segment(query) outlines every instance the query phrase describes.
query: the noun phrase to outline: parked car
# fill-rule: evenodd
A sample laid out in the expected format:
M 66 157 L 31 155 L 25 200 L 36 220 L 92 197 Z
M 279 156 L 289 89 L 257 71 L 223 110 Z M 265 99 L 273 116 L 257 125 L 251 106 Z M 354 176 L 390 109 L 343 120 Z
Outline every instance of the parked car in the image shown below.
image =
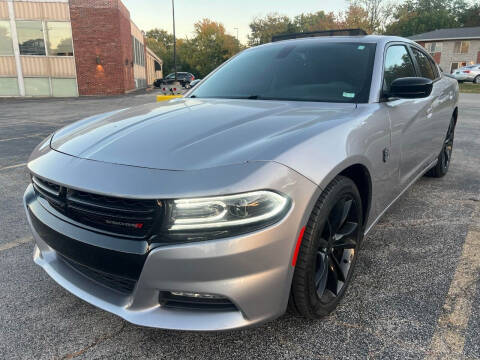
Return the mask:
M 476 84 L 480 84 L 480 64 L 475 64 L 477 65 L 472 65 L 463 67 L 452 72 L 452 75 L 460 82 L 472 82 Z
M 190 83 L 195 80 L 195 76 L 193 74 L 186 72 L 177 72 L 177 79 L 184 88 L 191 88 Z M 172 73 L 167 76 L 163 79 L 158 79 L 154 82 L 154 86 L 159 88 L 163 85 L 168 85 L 174 82 L 175 80 L 175 73 Z
M 447 174 L 451 160 L 458 109 L 458 81 L 441 73 L 429 54 L 415 42 L 399 37 L 369 36 L 346 36 L 284 40 L 247 49 L 217 69 L 182 99 L 94 116 L 67 126 L 45 139 L 34 151 L 27 165 L 32 178 L 23 198 L 26 212 L 35 241 L 34 261 L 65 289 L 90 303 L 138 325 L 171 329 L 213 331 L 246 327 L 276 318 L 288 309 L 306 318 L 320 318 L 334 310 L 348 288 L 363 240 L 387 209 L 423 174 L 439 178 Z

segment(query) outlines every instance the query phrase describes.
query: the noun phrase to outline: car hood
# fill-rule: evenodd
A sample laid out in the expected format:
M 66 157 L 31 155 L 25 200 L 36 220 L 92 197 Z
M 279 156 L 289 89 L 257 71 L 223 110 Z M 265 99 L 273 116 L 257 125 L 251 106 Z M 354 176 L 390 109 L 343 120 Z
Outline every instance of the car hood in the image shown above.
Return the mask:
M 354 104 L 317 103 L 278 101 L 198 99 L 184 99 L 160 104 L 151 104 L 112 112 L 88 118 L 72 124 L 58 131 L 52 138 L 51 146 L 54 150 L 80 158 L 110 163 L 166 170 L 194 170 L 253 161 L 274 161 L 281 154 L 294 148 L 297 144 L 330 128 L 341 122 L 348 121 L 356 107 Z

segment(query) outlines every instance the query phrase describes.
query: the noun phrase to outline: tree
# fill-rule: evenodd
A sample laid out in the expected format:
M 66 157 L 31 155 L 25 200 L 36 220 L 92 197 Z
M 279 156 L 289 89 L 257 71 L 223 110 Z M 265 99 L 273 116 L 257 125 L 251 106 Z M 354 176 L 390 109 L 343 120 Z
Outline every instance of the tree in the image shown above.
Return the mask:
M 204 18 L 203 20 L 194 24 L 194 37 L 190 39 L 177 39 L 177 70 L 182 71 L 191 72 L 198 77 L 204 77 L 214 69 L 244 48 L 236 38 L 228 34 L 222 24 Z M 173 35 L 164 30 L 154 29 L 146 33 L 147 41 L 147 46 L 164 61 L 164 73 L 167 74 L 174 71 L 173 60 Z
M 295 17 L 293 21 L 293 28 L 298 32 L 308 32 L 317 31 L 339 29 L 340 25 L 334 13 L 326 13 L 323 11 L 319 11 L 314 13 L 301 14 Z
M 373 33 L 380 30 L 384 24 L 385 14 L 388 7 L 388 3 L 384 0 L 351 0 L 350 3 L 352 5 L 356 8 L 361 8 L 365 11 L 366 15 L 366 19 L 362 23 L 364 27 L 361 27 L 369 33 Z
M 463 26 L 467 23 L 475 24 L 478 23 L 478 13 L 474 13 L 478 5 L 469 6 L 464 0 L 408 0 L 402 4 L 395 7 L 394 9 L 392 22 L 386 27 L 385 32 L 387 34 L 404 36 L 408 37 L 417 34 L 432 31 L 437 29 Z
M 243 49 L 240 43 L 235 37 L 228 34 L 222 24 L 206 19 L 201 20 L 194 25 L 195 33 L 195 37 L 186 43 L 188 46 L 190 53 L 185 55 L 187 58 L 185 60 L 195 71 L 199 76 L 203 77 L 234 55 Z
M 248 37 L 249 41 L 248 42 L 249 46 L 255 46 L 271 42 L 273 36 L 275 35 L 287 33 L 293 33 L 298 31 L 296 25 L 294 25 L 289 17 L 284 15 L 280 15 L 276 13 L 273 13 L 268 15 L 263 18 L 254 18 L 250 25 L 251 32 Z
M 351 3 L 345 14 L 339 14 L 340 29 L 341 28 L 347 29 L 360 28 L 370 33 L 374 30 L 371 30 L 370 25 L 368 13 L 363 7 Z
M 472 7 L 464 9 L 460 14 L 459 18 L 459 22 L 464 26 L 467 27 L 476 26 L 480 26 L 480 4 L 474 4 L 476 5 L 472 5 Z
M 337 13 L 321 11 L 310 13 L 303 13 L 296 16 L 292 19 L 287 16 L 274 13 L 261 18 L 254 18 L 250 25 L 251 32 L 249 36 L 249 45 L 254 46 L 270 42 L 275 35 L 319 31 L 352 28 L 361 28 L 369 32 L 374 31 L 370 23 L 371 17 L 366 9 L 353 1 L 345 13 Z M 384 0 L 371 0 L 377 2 L 377 4 L 382 4 Z M 362 3 L 368 3 L 370 0 L 362 0 Z
M 158 56 L 163 60 L 163 64 L 164 76 L 173 71 L 174 67 L 173 50 L 173 45 L 174 41 L 173 35 L 164 30 L 158 29 L 154 29 L 146 32 L 146 43 L 149 48 Z
M 152 39 L 156 40 L 156 41 L 167 49 L 173 49 L 174 38 L 173 34 L 168 33 L 168 31 L 161 29 L 156 28 L 151 30 L 146 33 L 146 37 Z

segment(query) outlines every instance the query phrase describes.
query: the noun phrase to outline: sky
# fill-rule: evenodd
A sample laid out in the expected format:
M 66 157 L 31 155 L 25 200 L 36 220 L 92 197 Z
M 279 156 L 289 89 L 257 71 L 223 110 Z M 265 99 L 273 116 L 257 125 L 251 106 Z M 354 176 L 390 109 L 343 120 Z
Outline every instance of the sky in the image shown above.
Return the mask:
M 346 0 L 175 0 L 177 37 L 192 37 L 193 24 L 201 19 L 206 18 L 222 23 L 229 34 L 236 36 L 238 31 L 240 41 L 246 43 L 249 32 L 249 24 L 254 17 L 260 17 L 273 12 L 293 16 L 303 13 L 314 12 L 322 10 L 328 12 L 332 11 L 336 12 L 345 10 L 348 6 Z M 143 30 L 147 31 L 154 28 L 160 28 L 172 32 L 172 13 L 171 0 L 121 0 L 130 11 L 132 20 Z

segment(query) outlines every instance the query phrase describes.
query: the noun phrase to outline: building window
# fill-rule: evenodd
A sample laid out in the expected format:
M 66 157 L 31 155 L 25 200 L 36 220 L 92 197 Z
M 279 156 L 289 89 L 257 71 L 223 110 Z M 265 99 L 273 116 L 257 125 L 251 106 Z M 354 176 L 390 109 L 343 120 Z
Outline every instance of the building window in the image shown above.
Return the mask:
M 0 56 L 11 56 L 14 54 L 11 34 L 10 27 L 10 22 L 8 21 L 0 21 Z
M 433 54 L 437 52 L 442 52 L 442 49 L 443 47 L 441 42 L 432 42 L 430 43 L 425 43 L 425 47 L 427 51 L 431 54 Z
M 16 23 L 17 29 L 19 46 L 21 55 L 46 55 L 42 21 L 17 21 Z
M 145 61 L 144 46 L 138 39 L 133 36 L 132 37 L 133 53 L 133 57 L 134 63 L 141 66 L 145 66 Z
M 24 80 L 25 88 L 25 92 L 26 96 L 50 96 L 50 85 L 49 78 L 25 78 Z
M 53 56 L 73 56 L 73 48 L 71 27 L 70 23 L 66 22 L 46 22 L 47 38 L 47 45 L 48 55 Z
M 468 41 L 456 41 L 454 44 L 454 53 L 459 54 L 465 54 L 469 52 L 469 48 L 470 42 Z
M 451 67 L 451 73 L 455 72 L 454 71 L 467 65 L 467 62 L 452 62 Z
M 0 96 L 19 96 L 19 94 L 18 81 L 16 77 L 0 77 Z
M 78 96 L 76 79 L 60 78 L 52 78 L 52 95 L 55 97 L 74 97 Z

